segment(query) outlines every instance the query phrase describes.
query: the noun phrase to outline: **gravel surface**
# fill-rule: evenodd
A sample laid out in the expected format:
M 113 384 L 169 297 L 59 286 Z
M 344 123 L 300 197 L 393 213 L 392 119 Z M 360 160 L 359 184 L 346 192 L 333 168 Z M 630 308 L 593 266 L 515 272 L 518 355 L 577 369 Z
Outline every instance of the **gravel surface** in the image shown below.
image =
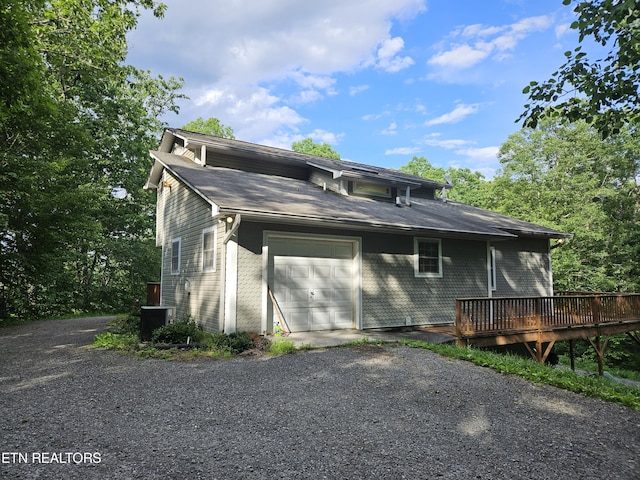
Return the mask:
M 550 387 L 539 386 L 463 362 L 446 359 L 426 350 L 386 346 L 363 346 L 310 351 L 285 356 L 175 362 L 145 360 L 88 347 L 96 333 L 105 330 L 105 317 L 44 322 L 0 329 L 0 477 L 51 479 L 322 479 L 432 479 L 640 479 L 640 412 Z

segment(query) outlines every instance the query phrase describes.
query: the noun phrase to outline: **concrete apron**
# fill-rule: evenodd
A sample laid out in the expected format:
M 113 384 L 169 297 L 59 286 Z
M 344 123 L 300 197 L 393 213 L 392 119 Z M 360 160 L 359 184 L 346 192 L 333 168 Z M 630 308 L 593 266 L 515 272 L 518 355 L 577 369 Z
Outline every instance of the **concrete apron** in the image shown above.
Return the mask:
M 444 343 L 453 342 L 457 339 L 450 334 L 438 332 L 432 332 L 416 329 L 410 329 L 376 330 L 339 330 L 296 332 L 290 334 L 285 337 L 273 337 L 272 340 L 277 341 L 277 338 L 285 338 L 293 342 L 296 347 L 309 346 L 315 348 L 332 347 L 346 344 L 352 342 L 364 341 L 399 342 L 405 339 L 416 341 L 422 341 L 432 343 Z

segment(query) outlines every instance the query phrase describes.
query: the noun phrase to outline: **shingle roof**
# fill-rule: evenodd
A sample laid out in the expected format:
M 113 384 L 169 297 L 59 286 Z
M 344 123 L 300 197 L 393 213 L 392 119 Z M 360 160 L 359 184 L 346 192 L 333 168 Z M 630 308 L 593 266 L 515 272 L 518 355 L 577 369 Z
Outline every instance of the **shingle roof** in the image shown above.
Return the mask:
M 165 134 L 176 136 L 191 144 L 213 147 L 218 151 L 223 151 L 228 154 L 246 157 L 256 157 L 267 158 L 271 161 L 293 164 L 311 165 L 340 173 L 345 176 L 355 176 L 373 179 L 383 179 L 395 183 L 415 184 L 437 189 L 444 188 L 446 184 L 404 173 L 400 171 L 338 159 L 326 158 L 268 146 L 255 144 L 197 133 L 179 129 L 167 129 Z
M 263 219 L 276 218 L 285 223 L 311 222 L 331 226 L 341 226 L 409 231 L 422 234 L 433 233 L 455 236 L 479 236 L 495 238 L 510 238 L 516 236 L 536 236 L 552 238 L 562 238 L 568 236 L 561 232 L 456 202 L 439 199 L 412 198 L 411 206 L 403 205 L 399 207 L 393 203 L 356 196 L 345 196 L 329 191 L 307 181 L 224 168 L 198 165 L 180 156 L 164 152 L 152 152 L 158 167 L 166 168 L 210 202 L 218 206 L 221 213 L 240 213 L 249 218 Z

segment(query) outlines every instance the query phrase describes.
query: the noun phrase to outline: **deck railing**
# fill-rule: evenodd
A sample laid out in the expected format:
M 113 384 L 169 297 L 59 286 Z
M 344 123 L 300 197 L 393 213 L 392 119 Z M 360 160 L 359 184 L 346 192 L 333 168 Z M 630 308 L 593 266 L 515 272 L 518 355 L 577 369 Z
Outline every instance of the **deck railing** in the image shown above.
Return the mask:
M 640 319 L 640 294 L 608 294 L 582 295 L 538 297 L 465 298 L 456 300 L 456 330 L 459 336 L 495 335 L 501 332 L 538 330 L 583 325 L 591 325 Z

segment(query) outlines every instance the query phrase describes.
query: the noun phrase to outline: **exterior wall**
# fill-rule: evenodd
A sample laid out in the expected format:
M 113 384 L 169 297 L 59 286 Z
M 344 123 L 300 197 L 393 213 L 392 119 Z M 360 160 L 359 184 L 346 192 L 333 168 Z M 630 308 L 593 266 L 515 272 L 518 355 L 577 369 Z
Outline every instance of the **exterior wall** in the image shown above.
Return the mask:
M 455 322 L 455 298 L 461 297 L 486 296 L 488 291 L 488 280 L 486 254 L 487 250 L 486 242 L 442 238 L 441 242 L 442 250 L 442 266 L 443 274 L 441 278 L 416 278 L 414 274 L 414 236 L 383 235 L 363 236 L 362 296 L 363 300 L 363 328 L 450 323 Z
M 492 296 L 553 296 L 551 266 L 548 239 L 519 239 L 502 242 L 496 242 L 492 244 L 496 250 L 496 289 Z
M 459 297 L 486 296 L 488 291 L 487 254 L 487 242 L 481 241 L 442 239 L 443 265 L 443 278 L 415 278 L 414 273 L 414 237 L 410 235 L 396 235 L 340 230 L 323 230 L 307 227 L 288 227 L 253 223 L 242 221 L 239 231 L 237 327 L 239 331 L 261 331 L 262 302 L 262 278 L 263 270 L 262 247 L 264 230 L 328 235 L 361 237 L 362 241 L 362 327 L 367 328 L 450 323 L 455 321 L 455 299 Z M 270 317 L 272 312 L 268 306 Z
M 172 188 L 164 187 L 158 192 L 158 228 L 161 229 L 158 239 L 162 246 L 162 270 L 161 305 L 175 307 L 175 321 L 190 318 L 210 332 L 219 332 L 220 289 L 222 241 L 224 237 L 224 224 L 213 219 L 211 205 L 185 186 L 174 179 L 165 171 L 163 180 L 169 182 Z M 216 227 L 216 271 L 203 271 L 202 260 L 202 237 L 203 229 Z M 179 274 L 171 274 L 171 242 L 178 237 L 181 239 L 181 258 Z M 186 287 L 188 281 L 190 292 Z
M 237 309 L 236 322 L 237 330 L 261 333 L 262 329 L 262 243 L 262 228 L 257 224 L 242 221 L 238 234 L 238 262 Z

